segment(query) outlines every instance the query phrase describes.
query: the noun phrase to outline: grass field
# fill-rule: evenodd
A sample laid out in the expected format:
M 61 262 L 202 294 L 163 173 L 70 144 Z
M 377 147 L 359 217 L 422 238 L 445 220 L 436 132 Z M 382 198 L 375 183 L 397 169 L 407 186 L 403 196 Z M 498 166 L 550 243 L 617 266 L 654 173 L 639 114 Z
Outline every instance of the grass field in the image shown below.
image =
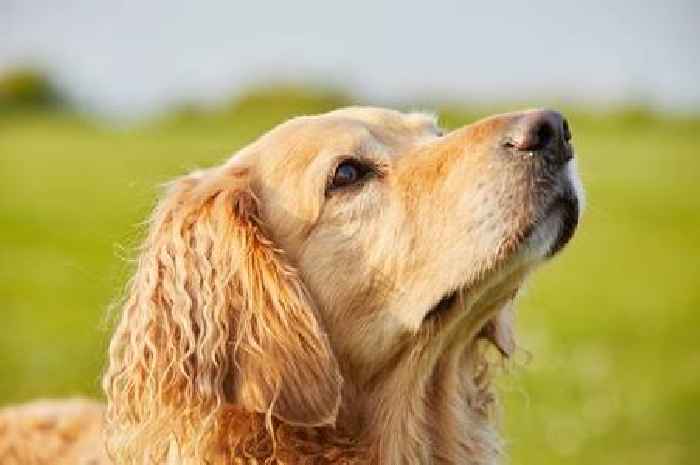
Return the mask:
M 565 254 L 546 266 L 522 297 L 519 311 L 520 345 L 525 349 L 501 384 L 505 400 L 505 427 L 513 464 L 692 464 L 700 453 L 700 120 L 663 118 L 641 111 L 598 113 L 568 111 L 589 203 L 581 230 Z M 336 101 L 310 98 L 269 99 L 210 114 L 191 112 L 128 130 L 112 130 L 60 112 L 16 111 L 0 114 L 0 295 L 4 306 L 0 329 L 0 404 L 43 396 L 98 395 L 98 381 L 108 334 L 105 321 L 106 309 L 120 293 L 130 270 L 129 260 L 140 237 L 140 224 L 151 208 L 159 184 L 184 171 L 218 162 L 268 127 L 293 113 L 323 110 Z M 486 110 L 459 111 L 452 108 L 443 119 L 448 126 L 459 125 L 486 114 Z

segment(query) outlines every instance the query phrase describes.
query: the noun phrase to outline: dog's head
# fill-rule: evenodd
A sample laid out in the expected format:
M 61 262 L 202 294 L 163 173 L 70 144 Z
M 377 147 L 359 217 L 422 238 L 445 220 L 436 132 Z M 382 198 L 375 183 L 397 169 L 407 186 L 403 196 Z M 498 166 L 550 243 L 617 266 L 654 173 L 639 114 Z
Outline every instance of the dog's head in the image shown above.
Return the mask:
M 134 456 L 159 447 L 152 438 L 195 438 L 214 428 L 217 412 L 231 404 L 249 412 L 262 412 L 290 424 L 309 426 L 334 424 L 340 411 L 362 410 L 366 397 L 383 400 L 380 392 L 396 371 L 406 370 L 405 360 L 413 360 L 413 374 L 402 383 L 421 383 L 442 353 L 467 349 L 476 339 L 490 340 L 506 356 L 513 351 L 510 303 L 530 270 L 566 245 L 578 222 L 581 198 L 567 123 L 557 112 L 532 111 L 495 116 L 443 135 L 432 117 L 373 108 L 348 108 L 322 115 L 296 118 L 275 128 L 222 165 L 175 180 L 154 212 L 120 323 L 113 338 L 105 383 L 116 440 L 112 444 Z M 343 398 L 355 403 L 343 409 Z

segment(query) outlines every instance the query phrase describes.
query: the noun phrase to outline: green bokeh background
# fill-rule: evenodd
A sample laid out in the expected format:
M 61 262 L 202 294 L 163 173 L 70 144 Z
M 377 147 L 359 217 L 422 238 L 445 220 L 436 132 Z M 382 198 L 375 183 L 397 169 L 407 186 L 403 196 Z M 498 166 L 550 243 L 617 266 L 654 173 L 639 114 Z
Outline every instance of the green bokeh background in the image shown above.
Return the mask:
M 641 109 L 595 111 L 564 107 L 572 127 L 579 165 L 588 195 L 588 207 L 579 233 L 564 254 L 545 266 L 529 285 L 519 305 L 520 355 L 499 383 L 505 403 L 504 427 L 512 464 L 692 464 L 700 454 L 700 155 L 700 118 L 663 116 Z M 4 315 L 0 323 L 0 403 L 83 394 L 99 396 L 99 378 L 108 337 L 107 309 L 122 293 L 146 217 L 163 182 L 192 169 L 218 163 L 266 129 L 292 115 L 324 111 L 353 101 L 339 94 L 293 87 L 251 93 L 213 112 L 183 109 L 155 121 L 121 129 L 81 117 L 59 106 L 0 103 L 0 292 Z M 438 110 L 446 127 L 456 127 L 496 111 L 538 105 L 538 101 L 525 104 L 472 109 L 448 105 L 426 106 Z

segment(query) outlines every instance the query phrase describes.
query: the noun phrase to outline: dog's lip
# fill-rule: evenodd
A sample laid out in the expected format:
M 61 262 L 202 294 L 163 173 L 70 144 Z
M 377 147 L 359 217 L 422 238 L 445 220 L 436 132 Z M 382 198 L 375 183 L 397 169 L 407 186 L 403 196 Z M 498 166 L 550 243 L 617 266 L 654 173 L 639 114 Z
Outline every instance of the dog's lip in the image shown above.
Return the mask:
M 516 267 L 501 274 L 494 270 L 495 276 L 501 276 L 495 280 L 487 278 L 471 283 L 466 283 L 457 289 L 445 292 L 440 300 L 431 307 L 422 320 L 424 324 L 435 325 L 442 325 L 451 321 L 455 318 L 465 314 L 459 311 L 468 308 L 491 308 L 495 303 L 504 299 L 503 294 L 507 294 L 507 299 L 512 299 L 520 285 L 513 285 L 513 277 L 523 276 L 523 267 Z M 488 293 L 496 290 L 496 296 Z M 498 268 L 503 271 L 503 267 Z
M 436 304 L 432 306 L 430 310 L 426 313 L 424 317 L 424 321 L 432 319 L 446 312 L 455 305 L 456 302 L 459 295 L 459 290 L 456 290 L 445 293 L 444 295 Z
M 553 206 L 552 214 L 557 210 L 561 210 L 561 217 L 562 225 L 559 230 L 557 237 L 549 251 L 547 257 L 553 256 L 562 250 L 572 238 L 578 225 L 579 217 L 579 203 L 576 197 L 565 196 L 557 201 Z
M 559 215 L 561 224 L 554 240 L 546 253 L 544 258 L 551 258 L 562 250 L 572 238 L 578 225 L 580 208 L 578 198 L 574 195 L 569 193 L 565 193 L 554 198 L 545 209 L 545 214 L 532 224 L 525 237 L 526 240 L 530 238 L 539 225 L 554 215 Z

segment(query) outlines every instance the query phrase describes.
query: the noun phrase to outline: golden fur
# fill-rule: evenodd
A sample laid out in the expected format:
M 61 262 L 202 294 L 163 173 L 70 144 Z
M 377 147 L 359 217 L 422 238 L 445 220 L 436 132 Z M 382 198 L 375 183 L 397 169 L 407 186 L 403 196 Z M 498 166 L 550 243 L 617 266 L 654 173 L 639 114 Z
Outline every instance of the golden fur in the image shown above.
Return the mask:
M 110 463 L 104 447 L 102 435 L 104 406 L 96 402 L 83 399 L 74 399 L 59 401 L 36 401 L 30 404 L 10 407 L 0 410 L 0 465 L 106 465 Z
M 544 215 L 554 196 L 577 189 L 573 164 L 555 172 L 536 159 L 503 153 L 500 141 L 520 114 L 499 115 L 441 136 L 432 116 L 371 108 L 348 108 L 322 115 L 296 118 L 274 129 L 217 167 L 193 173 L 172 183 L 155 210 L 111 345 L 103 385 L 107 398 L 105 436 L 115 463 L 224 464 L 493 464 L 502 451 L 495 424 L 494 397 L 489 387 L 493 363 L 513 352 L 512 302 L 528 272 L 545 258 L 562 226 L 561 217 Z M 372 166 L 372 177 L 360 185 L 329 191 L 329 181 L 337 165 L 350 157 Z M 455 290 L 456 299 L 440 312 L 429 313 L 438 301 Z

